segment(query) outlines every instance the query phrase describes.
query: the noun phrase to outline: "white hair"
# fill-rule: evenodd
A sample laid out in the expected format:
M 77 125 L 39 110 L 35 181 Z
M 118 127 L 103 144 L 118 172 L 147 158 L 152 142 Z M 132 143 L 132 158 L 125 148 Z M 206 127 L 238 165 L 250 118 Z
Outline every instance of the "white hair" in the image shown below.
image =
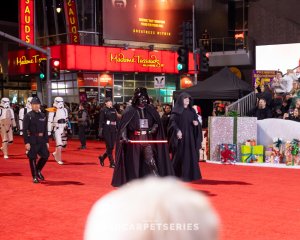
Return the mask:
M 202 194 L 186 187 L 185 185 L 174 178 L 168 177 L 166 178 L 150 177 L 142 180 L 135 180 L 115 191 L 108 194 L 96 202 L 92 208 L 87 220 L 84 238 L 86 240 L 162 240 L 218 240 L 219 219 L 207 198 Z

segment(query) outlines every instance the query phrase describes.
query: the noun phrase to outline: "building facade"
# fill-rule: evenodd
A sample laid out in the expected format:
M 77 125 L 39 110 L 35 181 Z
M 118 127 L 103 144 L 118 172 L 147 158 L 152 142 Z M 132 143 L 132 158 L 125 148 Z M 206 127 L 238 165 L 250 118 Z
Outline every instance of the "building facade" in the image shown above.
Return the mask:
M 59 96 L 64 97 L 66 102 L 74 102 L 93 101 L 102 102 L 104 98 L 108 96 L 113 98 L 115 102 L 125 102 L 129 101 L 136 87 L 147 87 L 150 95 L 156 100 L 166 103 L 172 102 L 172 92 L 180 87 L 180 77 L 177 68 L 177 57 L 176 49 L 181 44 L 178 26 L 184 21 L 191 19 L 191 1 L 148 1 L 138 0 L 134 1 L 92 0 L 57 0 L 25 1 L 20 0 L 20 36 L 25 41 L 45 48 L 49 47 L 51 51 L 51 57 L 60 59 L 60 79 L 51 81 L 51 88 L 52 98 Z M 8 68 L 9 76 L 13 78 L 27 78 L 30 83 L 27 96 L 37 91 L 44 97 L 48 96 L 45 81 L 39 78 L 40 69 L 39 65 L 42 60 L 47 59 L 44 55 L 31 49 L 23 49 L 9 52 Z M 194 67 L 192 53 L 189 54 L 189 72 L 192 76 Z M 185 86 L 189 87 L 192 83 L 192 79 L 185 75 L 189 80 Z M 179 12 L 181 17 L 175 17 Z

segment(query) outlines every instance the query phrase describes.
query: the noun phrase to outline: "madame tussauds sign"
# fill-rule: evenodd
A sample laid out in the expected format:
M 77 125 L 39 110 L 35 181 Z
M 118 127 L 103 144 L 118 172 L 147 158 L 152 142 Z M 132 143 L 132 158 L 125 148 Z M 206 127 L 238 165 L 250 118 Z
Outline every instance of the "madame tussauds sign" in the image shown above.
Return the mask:
M 143 57 L 139 55 L 135 55 L 129 58 L 127 57 L 122 53 L 112 54 L 111 52 L 110 56 L 110 60 L 111 62 L 120 63 L 135 63 L 140 64 L 144 67 L 152 67 L 159 68 L 164 66 L 165 65 L 161 63 L 157 56 L 153 55 L 150 55 L 149 58 L 143 58 Z
M 20 36 L 21 40 L 22 40 L 28 43 L 34 44 L 35 40 L 34 31 L 34 1 L 32 0 L 20 0 L 19 3 L 20 14 L 19 15 L 19 22 Z

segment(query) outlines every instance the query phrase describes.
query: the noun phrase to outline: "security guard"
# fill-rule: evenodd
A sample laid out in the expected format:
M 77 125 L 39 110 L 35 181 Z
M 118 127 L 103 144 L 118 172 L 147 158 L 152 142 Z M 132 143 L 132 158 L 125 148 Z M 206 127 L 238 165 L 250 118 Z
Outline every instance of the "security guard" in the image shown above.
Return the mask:
M 112 106 L 112 102 L 111 98 L 106 98 L 105 101 L 105 107 L 100 111 L 99 128 L 99 137 L 104 139 L 106 146 L 106 151 L 103 155 L 98 157 L 100 161 L 100 165 L 104 167 L 104 161 L 107 156 L 108 156 L 110 163 L 110 168 L 114 168 L 115 164 L 112 153 L 115 143 L 116 139 L 117 125 L 117 113 L 116 109 Z
M 26 150 L 28 151 L 27 155 L 29 159 L 30 167 L 33 179 L 33 183 L 39 183 L 39 179 L 44 181 L 44 178 L 41 172 L 48 159 L 49 155 L 49 147 L 47 129 L 47 118 L 45 114 L 40 111 L 40 100 L 36 97 L 34 97 L 31 103 L 32 107 L 32 111 L 26 114 L 23 121 L 23 133 L 25 145 Z M 41 156 L 37 164 L 37 155 Z

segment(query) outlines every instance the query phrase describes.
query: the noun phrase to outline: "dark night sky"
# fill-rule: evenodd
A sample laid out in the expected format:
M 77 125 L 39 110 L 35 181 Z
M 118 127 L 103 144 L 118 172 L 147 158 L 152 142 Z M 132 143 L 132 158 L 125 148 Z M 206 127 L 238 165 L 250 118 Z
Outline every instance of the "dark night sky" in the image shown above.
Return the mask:
M 2 4 L 0 15 L 0 21 L 18 22 L 18 0 L 9 0 L 7 1 L 2 1 L 3 6 Z

